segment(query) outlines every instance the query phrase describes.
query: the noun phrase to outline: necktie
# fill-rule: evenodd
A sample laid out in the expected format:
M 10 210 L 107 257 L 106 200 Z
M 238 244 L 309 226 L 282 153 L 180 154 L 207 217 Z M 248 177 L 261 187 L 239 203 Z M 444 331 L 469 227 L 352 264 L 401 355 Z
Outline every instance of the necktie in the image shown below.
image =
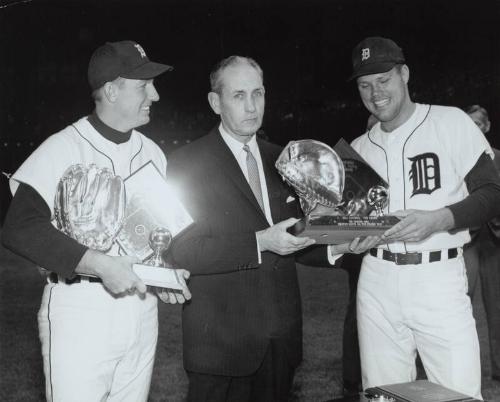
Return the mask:
M 264 207 L 261 186 L 259 174 L 258 167 L 257 163 L 248 145 L 246 143 L 243 148 L 246 153 L 247 153 L 246 158 L 247 167 L 248 171 L 248 181 L 257 201 L 261 208 L 264 212 Z

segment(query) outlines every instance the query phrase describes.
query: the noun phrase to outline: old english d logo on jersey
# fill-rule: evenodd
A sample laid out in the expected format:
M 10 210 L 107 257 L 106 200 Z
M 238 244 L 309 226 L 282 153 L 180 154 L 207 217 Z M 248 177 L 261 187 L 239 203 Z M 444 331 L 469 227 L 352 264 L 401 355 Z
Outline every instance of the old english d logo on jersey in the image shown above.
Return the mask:
M 408 158 L 411 162 L 411 167 L 409 177 L 413 185 L 413 189 L 411 197 L 418 194 L 430 194 L 437 189 L 441 188 L 440 179 L 440 170 L 439 159 L 437 155 L 433 153 L 425 153 Z

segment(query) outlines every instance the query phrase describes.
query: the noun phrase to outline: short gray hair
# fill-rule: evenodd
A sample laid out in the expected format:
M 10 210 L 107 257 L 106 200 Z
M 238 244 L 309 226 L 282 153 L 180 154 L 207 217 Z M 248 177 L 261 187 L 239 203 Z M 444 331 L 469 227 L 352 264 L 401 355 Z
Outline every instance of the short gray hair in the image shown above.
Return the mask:
M 221 94 L 222 90 L 222 81 L 221 77 L 223 72 L 226 68 L 242 64 L 247 64 L 255 69 L 259 74 L 263 81 L 263 72 L 261 68 L 257 62 L 253 59 L 249 57 L 240 56 L 236 55 L 232 55 L 222 60 L 216 64 L 210 74 L 210 79 L 211 91 L 216 93 Z

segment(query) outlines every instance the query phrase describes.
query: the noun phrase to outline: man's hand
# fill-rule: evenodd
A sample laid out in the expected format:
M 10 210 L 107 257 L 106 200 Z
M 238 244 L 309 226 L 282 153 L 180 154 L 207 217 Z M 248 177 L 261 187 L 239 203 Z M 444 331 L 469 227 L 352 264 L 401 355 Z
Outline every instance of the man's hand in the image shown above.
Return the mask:
M 89 248 L 82 258 L 75 271 L 78 274 L 97 276 L 102 279 L 104 285 L 108 291 L 115 295 L 131 294 L 137 292 L 141 294 L 145 294 L 147 289 L 146 286 L 138 276 L 133 272 L 132 265 L 141 261 L 138 258 L 129 256 L 109 256 Z
M 348 253 L 359 254 L 363 253 L 369 249 L 378 245 L 381 241 L 381 236 L 367 236 L 362 238 L 358 237 L 347 243 L 339 244 L 330 246 L 332 256 Z
M 182 287 L 182 290 L 177 290 L 162 288 L 156 288 L 156 292 L 161 301 L 168 304 L 175 304 L 177 303 L 182 304 L 186 301 L 191 299 L 192 296 L 189 290 L 186 282 L 190 276 L 190 272 L 186 270 L 182 269 L 175 269 L 178 280 Z
M 271 251 L 280 255 L 287 255 L 307 247 L 315 243 L 315 240 L 310 238 L 304 237 L 303 238 L 294 236 L 287 232 L 286 229 L 292 226 L 300 219 L 294 218 L 290 218 L 280 222 L 266 229 L 256 233 L 258 245 L 261 252 L 266 251 Z
M 381 239 L 385 242 L 394 241 L 404 241 L 417 242 L 425 239 L 437 232 L 451 230 L 454 226 L 454 218 L 450 209 L 446 208 L 442 208 L 437 210 L 429 211 L 411 209 L 398 211 L 392 214 L 402 218 L 402 220 L 384 233 Z

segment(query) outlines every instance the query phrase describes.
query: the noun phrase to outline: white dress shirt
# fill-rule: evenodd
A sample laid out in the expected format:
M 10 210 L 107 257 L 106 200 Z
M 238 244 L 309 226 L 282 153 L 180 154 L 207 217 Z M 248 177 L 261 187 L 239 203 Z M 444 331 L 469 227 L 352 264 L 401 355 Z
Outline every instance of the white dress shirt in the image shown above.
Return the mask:
M 257 163 L 261 188 L 261 192 L 263 200 L 265 217 L 271 227 L 273 224 L 270 207 L 268 192 L 262 161 L 255 133 L 247 143 Z M 223 139 L 235 157 L 248 183 L 248 170 L 246 161 L 247 153 L 243 148 L 244 144 L 234 138 L 226 131 L 221 123 L 219 126 L 219 130 Z M 259 265 L 262 262 L 260 248 L 257 240 L 257 252 Z
M 258 166 L 262 197 L 263 198 L 264 212 L 269 225 L 272 226 L 273 224 L 271 213 L 268 193 L 265 175 L 264 172 L 262 160 L 256 139 L 255 133 L 247 143 L 256 161 Z M 243 148 L 245 144 L 235 139 L 226 131 L 221 122 L 219 129 L 223 139 L 230 149 L 237 161 L 248 183 L 248 170 L 246 161 L 247 153 Z

